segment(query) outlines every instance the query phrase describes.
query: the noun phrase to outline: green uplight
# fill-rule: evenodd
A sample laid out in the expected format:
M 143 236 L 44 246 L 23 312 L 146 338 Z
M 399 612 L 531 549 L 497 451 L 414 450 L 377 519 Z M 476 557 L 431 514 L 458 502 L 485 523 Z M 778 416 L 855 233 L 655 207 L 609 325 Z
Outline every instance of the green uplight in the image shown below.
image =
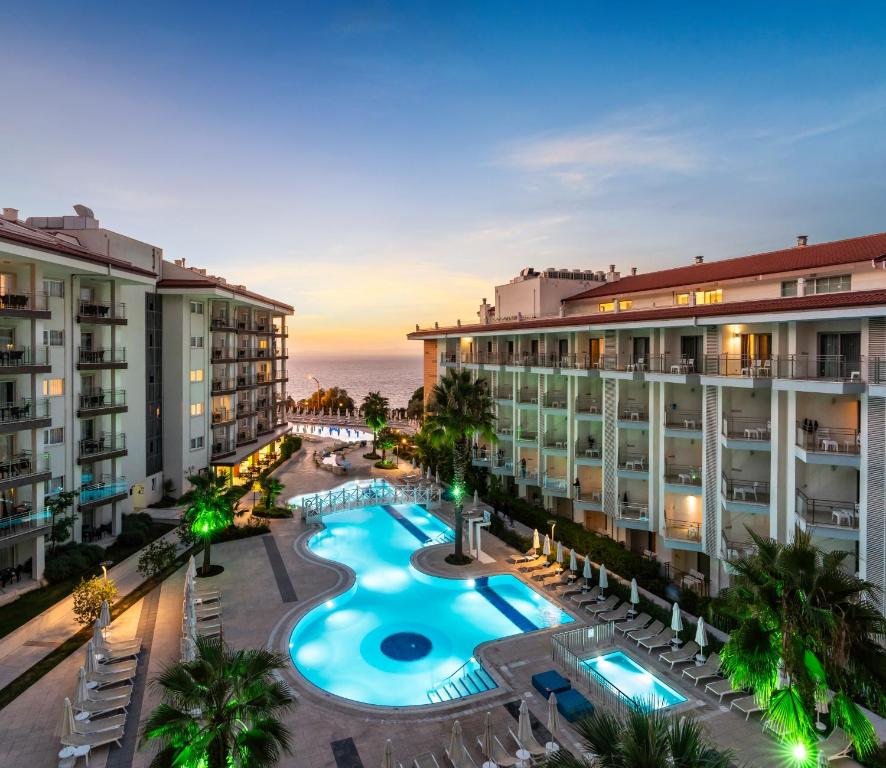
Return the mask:
M 797 762 L 801 764 L 805 763 L 808 757 L 808 750 L 805 744 L 801 742 L 799 742 L 792 747 L 792 756 Z
M 456 504 L 460 503 L 463 497 L 464 493 L 464 487 L 460 484 L 453 484 L 451 489 L 451 493 L 452 497 Z

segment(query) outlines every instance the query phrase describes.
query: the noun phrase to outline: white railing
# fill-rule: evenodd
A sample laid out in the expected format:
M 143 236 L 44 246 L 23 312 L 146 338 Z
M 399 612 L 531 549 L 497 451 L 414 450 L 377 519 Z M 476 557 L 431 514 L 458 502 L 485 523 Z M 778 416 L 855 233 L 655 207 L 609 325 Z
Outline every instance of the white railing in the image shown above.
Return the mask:
M 440 502 L 440 489 L 436 486 L 394 486 L 373 484 L 338 489 L 303 497 L 298 504 L 292 504 L 293 510 L 300 510 L 304 520 L 309 521 L 337 511 L 378 504 L 428 504 Z

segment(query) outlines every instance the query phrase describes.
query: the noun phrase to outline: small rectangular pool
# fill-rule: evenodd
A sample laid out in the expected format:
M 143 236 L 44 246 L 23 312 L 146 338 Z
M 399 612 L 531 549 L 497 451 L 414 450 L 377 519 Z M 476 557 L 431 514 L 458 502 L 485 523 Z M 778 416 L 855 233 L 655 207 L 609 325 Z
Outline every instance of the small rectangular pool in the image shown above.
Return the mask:
M 581 662 L 595 673 L 604 685 L 634 702 L 635 708 L 650 708 L 656 710 L 670 707 L 685 701 L 685 697 L 680 694 L 638 663 L 621 651 L 616 651 Z

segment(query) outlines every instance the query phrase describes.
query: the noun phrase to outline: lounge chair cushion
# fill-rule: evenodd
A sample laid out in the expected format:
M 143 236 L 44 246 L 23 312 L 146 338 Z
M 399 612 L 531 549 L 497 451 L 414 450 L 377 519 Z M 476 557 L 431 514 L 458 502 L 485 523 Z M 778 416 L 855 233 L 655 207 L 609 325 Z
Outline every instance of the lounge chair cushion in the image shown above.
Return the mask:
M 555 693 L 559 696 L 562 692 L 568 691 L 571 687 L 571 682 L 557 671 L 552 669 L 532 676 L 532 684 L 545 698 L 549 698 L 551 693 Z
M 557 693 L 557 707 L 562 716 L 571 723 L 583 717 L 592 715 L 594 711 L 594 706 L 584 695 L 572 688 L 561 693 Z

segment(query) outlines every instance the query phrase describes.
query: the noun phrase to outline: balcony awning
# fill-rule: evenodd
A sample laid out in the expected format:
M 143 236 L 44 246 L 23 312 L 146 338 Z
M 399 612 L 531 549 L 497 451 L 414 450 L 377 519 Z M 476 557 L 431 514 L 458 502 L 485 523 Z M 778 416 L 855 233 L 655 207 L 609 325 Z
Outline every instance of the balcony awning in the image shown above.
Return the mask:
M 291 432 L 292 426 L 288 424 L 276 428 L 271 432 L 258 436 L 257 440 L 248 444 L 238 447 L 235 453 L 211 462 L 213 466 L 233 467 L 241 463 L 244 459 L 285 435 Z

